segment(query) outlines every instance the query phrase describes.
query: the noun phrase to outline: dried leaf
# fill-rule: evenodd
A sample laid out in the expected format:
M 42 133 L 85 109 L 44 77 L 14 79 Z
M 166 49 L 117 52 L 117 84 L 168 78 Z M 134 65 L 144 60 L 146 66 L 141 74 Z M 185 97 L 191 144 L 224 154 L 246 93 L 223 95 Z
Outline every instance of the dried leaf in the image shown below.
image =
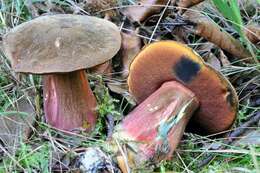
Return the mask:
M 115 0 L 97 0 L 99 1 L 95 0 L 85 0 L 85 9 L 90 12 L 99 12 L 103 10 L 108 10 L 113 7 L 116 7 L 117 3 L 117 1 Z
M 188 8 L 198 4 L 204 1 L 205 0 L 179 0 L 177 3 L 178 7 L 180 7 L 182 12 L 184 12 L 186 8 Z
M 260 26 L 256 24 L 251 24 L 247 26 L 246 25 L 245 34 L 251 43 L 252 42 L 254 44 L 258 45 L 259 47 L 260 45 Z
M 111 61 L 106 61 L 106 62 L 96 66 L 89 69 L 90 73 L 94 73 L 102 75 L 105 75 L 112 76 L 112 66 Z
M 189 21 L 194 23 L 195 24 L 194 33 L 198 35 L 217 45 L 218 46 L 236 57 L 246 62 L 253 62 L 252 56 L 251 55 L 248 50 L 244 48 L 242 44 L 228 33 L 227 32 L 223 30 L 209 18 L 203 15 L 193 11 L 187 11 L 184 13 L 184 17 Z
M 135 56 L 141 49 L 141 38 L 136 35 L 136 31 L 134 32 L 123 32 L 121 33 L 122 39 L 122 43 L 121 47 L 122 55 L 123 68 L 123 72 L 122 74 L 123 78 L 126 78 L 128 76 L 130 65 Z
M 106 17 L 106 18 L 110 18 L 111 16 L 115 16 L 115 12 L 112 8 L 117 6 L 117 1 L 115 0 L 85 0 L 86 3 L 85 4 L 83 8 L 87 11 L 92 14 L 96 13 L 100 13 L 100 12 L 104 11 L 104 13 Z
M 219 60 L 213 53 L 209 53 L 206 59 L 206 62 L 212 66 L 215 70 L 220 71 L 221 67 L 221 64 Z
M 174 36 L 175 40 L 184 44 L 188 42 L 187 37 L 188 33 L 187 32 L 184 28 L 180 27 L 176 27 L 178 28 L 172 30 L 172 35 Z
M 221 49 L 220 52 L 219 58 L 221 62 L 222 66 L 225 66 L 223 67 L 228 66 L 231 64 L 227 57 Z
M 122 13 L 125 15 L 130 19 L 134 21 L 141 22 L 145 20 L 147 18 L 152 15 L 160 12 L 160 11 L 163 7 L 163 5 L 166 5 L 168 1 L 169 0 L 141 0 L 138 2 L 138 6 L 131 6 L 123 10 Z
M 206 57 L 210 54 L 212 49 L 216 49 L 218 47 L 214 45 L 216 44 L 214 44 L 210 42 L 205 42 L 207 43 L 204 43 L 198 46 L 198 48 L 196 48 L 196 52 L 200 54 L 203 58 L 205 60 L 204 56 L 206 56 Z
M 2 141 L 7 148 L 10 152 L 14 152 L 15 151 L 15 147 L 20 144 L 21 141 L 27 139 L 33 127 L 33 125 L 35 121 L 36 114 L 34 109 L 30 102 L 27 99 L 23 98 L 19 100 L 16 102 L 18 108 L 10 107 L 7 112 L 1 113 L 0 114 L 0 137 Z

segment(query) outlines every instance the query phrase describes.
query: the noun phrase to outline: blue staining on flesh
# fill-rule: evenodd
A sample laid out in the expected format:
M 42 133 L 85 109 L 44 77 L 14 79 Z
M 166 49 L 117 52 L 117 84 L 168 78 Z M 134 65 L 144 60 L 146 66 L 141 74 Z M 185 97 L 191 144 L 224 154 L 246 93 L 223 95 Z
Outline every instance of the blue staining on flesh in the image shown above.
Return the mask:
M 182 56 L 177 64 L 174 65 L 173 70 L 175 74 L 178 79 L 185 83 L 189 83 L 198 73 L 200 70 L 200 64 L 196 63 L 186 56 Z

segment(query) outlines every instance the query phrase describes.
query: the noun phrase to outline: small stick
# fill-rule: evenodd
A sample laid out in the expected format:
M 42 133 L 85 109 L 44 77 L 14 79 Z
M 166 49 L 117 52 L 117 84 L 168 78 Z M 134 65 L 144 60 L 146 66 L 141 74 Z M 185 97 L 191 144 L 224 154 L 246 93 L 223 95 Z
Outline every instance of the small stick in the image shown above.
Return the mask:
M 112 138 L 114 127 L 114 119 L 113 115 L 109 114 L 106 116 L 106 120 L 107 132 L 107 140 L 113 139 Z
M 260 112 L 257 112 L 257 113 L 250 117 L 248 121 L 243 124 L 238 128 L 237 128 L 232 132 L 228 135 L 228 139 L 229 143 L 233 142 L 235 138 L 236 137 L 240 136 L 244 133 L 246 132 L 247 128 L 248 127 L 256 123 L 260 120 Z

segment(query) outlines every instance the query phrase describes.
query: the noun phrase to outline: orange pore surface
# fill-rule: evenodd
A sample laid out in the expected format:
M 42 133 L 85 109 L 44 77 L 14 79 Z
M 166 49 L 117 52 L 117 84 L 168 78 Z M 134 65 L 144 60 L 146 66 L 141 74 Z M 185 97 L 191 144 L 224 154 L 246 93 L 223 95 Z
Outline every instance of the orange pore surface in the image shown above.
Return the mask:
M 232 125 L 236 116 L 238 99 L 233 88 L 226 78 L 209 66 L 204 63 L 202 59 L 191 49 L 179 43 L 172 41 L 161 41 L 149 45 L 142 50 L 135 58 L 131 65 L 128 80 L 129 89 L 131 93 L 136 99 L 138 103 L 142 102 L 165 82 L 174 80 L 179 82 L 189 89 L 194 92 L 200 103 L 200 107 L 193 116 L 191 125 L 196 125 L 196 128 L 201 129 L 207 134 L 215 133 L 226 130 Z

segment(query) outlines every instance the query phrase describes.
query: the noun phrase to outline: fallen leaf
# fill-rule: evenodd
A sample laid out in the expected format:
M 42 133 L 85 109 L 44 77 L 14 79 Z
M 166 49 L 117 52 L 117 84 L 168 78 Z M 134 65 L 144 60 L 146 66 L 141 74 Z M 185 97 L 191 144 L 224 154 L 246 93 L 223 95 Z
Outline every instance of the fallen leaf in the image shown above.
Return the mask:
M 236 145 L 260 145 L 260 130 L 255 130 L 257 131 L 253 131 L 249 132 L 242 137 L 242 138 L 235 142 Z
M 122 74 L 123 78 L 126 78 L 128 76 L 129 72 L 130 65 L 134 58 L 141 49 L 141 39 L 136 34 L 137 31 L 133 32 L 135 33 L 129 32 L 123 32 L 121 33 L 122 39 L 122 43 L 121 47 L 122 55 L 123 68 L 123 72 Z M 133 29 L 132 27 L 131 29 Z
M 219 60 L 213 53 L 210 53 L 207 55 L 206 62 L 212 66 L 215 70 L 220 71 L 221 67 L 221 64 Z
M 12 107 L 11 107 L 5 112 L 0 112 L 0 138 L 3 143 L 7 149 L 11 152 L 14 152 L 17 146 L 18 145 L 19 145 L 22 140 L 26 140 L 29 136 L 29 135 L 32 130 L 36 115 L 35 111 L 32 105 L 26 98 L 22 98 L 15 103 L 17 106 L 16 108 Z
M 122 9 L 122 13 L 128 17 L 132 20 L 134 21 L 141 22 L 143 21 L 150 16 L 156 13 L 159 13 L 160 11 L 163 7 L 163 5 L 167 5 L 165 4 L 169 1 L 167 0 L 142 0 L 138 2 L 138 6 L 131 6 L 123 10 Z
M 245 34 L 251 43 L 252 42 L 254 44 L 259 46 L 260 49 L 260 26 L 256 24 L 251 24 L 247 26 L 246 25 Z

